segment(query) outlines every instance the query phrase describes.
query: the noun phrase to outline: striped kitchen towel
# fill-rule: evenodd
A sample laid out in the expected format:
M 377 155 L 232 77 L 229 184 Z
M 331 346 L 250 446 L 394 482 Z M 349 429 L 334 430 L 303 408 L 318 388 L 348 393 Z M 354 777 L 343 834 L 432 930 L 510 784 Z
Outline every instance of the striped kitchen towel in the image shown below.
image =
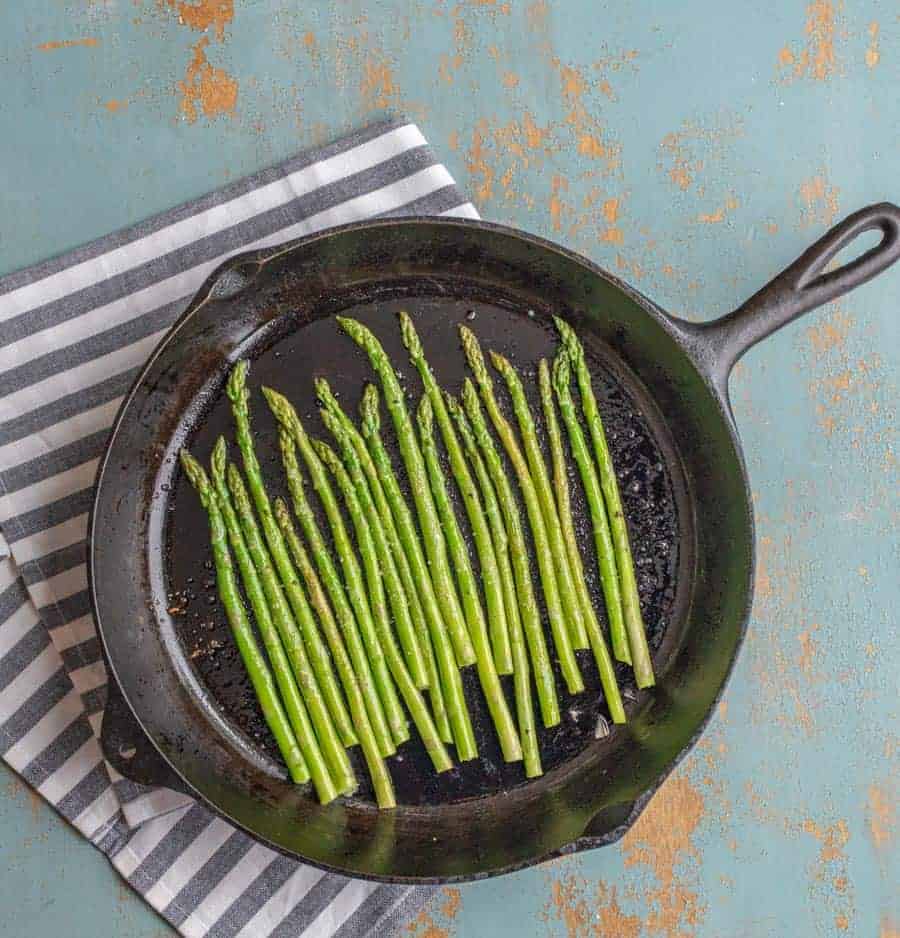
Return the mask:
M 0 749 L 6 762 L 105 854 L 122 876 L 177 928 L 191 938 L 386 935 L 413 916 L 431 894 L 429 888 L 385 886 L 327 874 L 284 857 L 260 845 L 183 794 L 140 786 L 121 778 L 103 758 L 97 741 L 105 700 L 106 675 L 90 610 L 86 577 L 86 530 L 95 472 L 116 410 L 141 366 L 210 272 L 228 256 L 355 220 L 405 214 L 477 216 L 414 125 L 394 121 L 369 128 L 53 260 L 0 279 L 0 525 L 9 555 L 0 561 Z

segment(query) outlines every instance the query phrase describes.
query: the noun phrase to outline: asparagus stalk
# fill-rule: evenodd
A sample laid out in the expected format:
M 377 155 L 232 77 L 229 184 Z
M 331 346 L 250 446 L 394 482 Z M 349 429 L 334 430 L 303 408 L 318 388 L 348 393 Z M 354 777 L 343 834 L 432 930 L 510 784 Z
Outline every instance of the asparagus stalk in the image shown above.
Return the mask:
M 498 736 L 505 762 L 522 760 L 521 744 L 506 701 L 491 651 L 487 628 L 467 550 L 449 495 L 434 439 L 433 410 L 430 397 L 426 395 L 421 399 L 417 413 L 421 446 L 437 509 L 446 535 L 448 547 L 458 574 L 467 570 L 468 576 L 459 575 L 467 617 L 470 623 L 470 636 L 474 646 L 479 677 Z
M 519 609 L 514 577 L 509 555 L 509 540 L 504 524 L 503 514 L 489 472 L 480 453 L 470 424 L 459 403 L 447 394 L 447 408 L 456 422 L 464 451 L 474 470 L 482 497 L 496 555 L 506 611 L 513 664 L 513 679 L 518 725 L 526 774 L 529 779 L 543 774 L 536 730 L 531 688 L 531 673 Z M 549 676 L 552 685 L 552 671 Z M 546 664 L 549 672 L 549 660 Z
M 587 631 L 613 722 L 625 723 L 625 715 L 612 661 L 590 595 L 585 577 L 571 510 L 567 465 L 562 436 L 556 412 L 550 370 L 546 359 L 540 359 L 538 373 L 540 393 L 552 456 L 554 479 L 560 521 L 571 568 L 582 608 Z M 560 399 L 566 399 L 569 409 L 569 419 L 575 416 L 569 392 L 569 375 L 567 358 L 563 351 L 554 362 L 554 374 L 562 387 Z M 600 521 L 605 524 L 605 512 Z M 586 446 L 581 452 L 587 453 Z
M 599 479 L 608 514 L 621 592 L 623 614 L 628 636 L 628 648 L 638 686 L 642 688 L 654 685 L 655 679 L 641 609 L 628 532 L 617 480 L 585 357 L 583 346 L 571 327 L 559 317 L 553 318 L 575 373 L 581 396 L 582 408 L 592 441 L 599 474 Z
M 399 314 L 402 338 L 411 360 L 420 374 L 426 394 L 431 403 L 448 455 L 451 469 L 463 499 L 472 530 L 479 561 L 495 662 L 497 671 L 502 674 L 511 674 L 513 669 L 508 628 L 497 561 L 489 529 L 478 492 L 439 386 L 424 353 L 422 345 L 411 318 L 402 310 Z M 474 641 L 473 630 L 479 626 L 470 616 L 472 602 L 466 603 L 466 596 L 475 584 L 466 552 L 464 567 L 457 566 L 457 576 L 470 635 Z M 472 578 L 472 587 L 467 581 Z
M 315 488 L 325 509 L 334 538 L 336 551 L 344 572 L 347 594 L 353 607 L 387 721 L 395 744 L 399 746 L 409 738 L 408 724 L 377 635 L 362 573 L 327 475 L 316 450 L 294 408 L 284 396 L 269 388 L 262 389 L 276 418 L 291 437 L 304 458 Z M 292 448 L 282 440 L 282 454 Z
M 234 638 L 267 724 L 273 735 L 293 781 L 299 785 L 309 780 L 310 774 L 292 726 L 302 730 L 306 725 L 300 715 L 303 704 L 279 639 L 269 616 L 262 591 L 238 528 L 225 520 L 224 511 L 204 469 L 185 449 L 179 454 L 185 474 L 197 492 L 208 515 L 212 550 L 216 572 L 218 591 Z M 272 671 L 255 639 L 252 626 L 241 598 L 228 543 L 230 538 L 239 568 L 272 664 Z
M 468 378 L 463 383 L 462 400 L 477 444 L 485 462 L 503 512 L 518 600 L 519 614 L 526 637 L 534 673 L 543 722 L 546 727 L 555 726 L 561 721 L 555 683 L 532 580 L 530 558 L 518 504 L 505 468 L 486 423 L 475 387 Z
M 556 569 L 539 498 L 526 460 L 518 444 L 514 430 L 503 415 L 493 391 L 493 382 L 487 370 L 477 338 L 467 327 L 461 326 L 460 331 L 463 347 L 481 394 L 487 412 L 516 472 L 531 526 L 549 620 L 564 679 L 570 693 L 578 693 L 584 690 L 583 680 L 574 655 L 560 597 Z
M 458 662 L 461 667 L 474 663 L 475 656 L 451 572 L 444 539 L 431 493 L 426 471 L 402 389 L 394 369 L 380 342 L 369 329 L 357 321 L 343 317 L 337 317 L 337 321 L 344 330 L 366 353 L 381 382 L 388 410 L 393 420 L 401 453 L 406 469 L 424 540 L 434 585 L 444 621 L 452 641 Z
M 406 595 L 379 515 L 375 507 L 369 485 L 348 435 L 340 423 L 330 412 L 323 408 L 321 414 L 325 426 L 334 437 L 342 454 L 344 465 L 352 482 L 369 527 L 383 577 L 383 585 L 393 616 L 399 640 L 409 672 L 417 688 L 421 690 L 428 687 L 428 677 L 423 657 L 412 621 Z
M 324 378 L 318 378 L 315 382 L 317 396 L 324 406 L 340 423 L 349 438 L 365 474 L 373 500 L 390 545 L 391 551 L 406 594 L 410 612 L 427 669 L 429 697 L 436 724 L 444 742 L 453 742 L 453 737 L 445 706 L 440 675 L 431 639 L 424 603 L 430 603 L 429 616 L 435 616 L 442 630 L 443 626 L 424 556 L 420 550 L 422 582 L 418 586 L 401 539 L 384 486 L 363 437 L 350 417 L 344 411 Z M 399 497 L 417 547 L 418 538 L 411 515 L 399 492 L 392 470 L 390 474 L 397 490 L 393 497 Z M 375 403 L 377 415 L 377 397 Z
M 377 545 L 352 480 L 336 453 L 324 441 L 315 441 L 316 453 L 334 476 L 355 529 L 360 553 L 366 573 L 378 637 L 393 677 L 405 701 L 436 771 L 440 773 L 452 768 L 452 764 L 429 711 L 407 668 L 391 630 L 385 598 Z
M 262 584 L 267 604 L 279 633 L 315 732 L 315 737 L 335 786 L 341 793 L 350 793 L 356 789 L 356 781 L 346 750 L 340 741 L 304 647 L 303 640 L 284 594 L 275 568 L 257 525 L 249 495 L 236 465 L 230 463 L 227 468 L 227 485 L 247 546 Z M 315 778 L 313 759 L 305 753 L 311 772 Z
M 318 570 L 332 603 L 337 620 L 345 640 L 356 678 L 363 696 L 371 725 L 382 755 L 389 756 L 397 752 L 381 702 L 378 689 L 360 633 L 353 609 L 304 489 L 304 481 L 298 464 L 294 440 L 288 431 L 282 428 L 279 438 L 283 464 L 295 514 L 304 532 Z M 324 477 L 320 481 L 320 491 L 325 492 L 338 527 L 337 544 L 351 543 L 343 525 L 343 521 L 324 469 L 313 452 L 318 472 Z
M 533 416 L 520 378 L 512 364 L 503 355 L 490 351 L 491 361 L 506 381 L 520 430 L 520 434 L 528 465 L 542 511 L 556 572 L 562 606 L 570 629 L 570 636 L 573 648 L 580 649 L 589 647 L 583 619 L 583 613 L 575 581 L 574 571 L 570 568 L 569 559 L 546 466 L 537 436 Z
M 453 647 L 443 620 L 425 556 L 411 512 L 401 491 L 380 434 L 379 399 L 377 388 L 369 384 L 365 389 L 360 407 L 362 432 L 391 508 L 406 555 L 418 584 L 440 673 L 445 705 L 459 760 L 468 761 L 477 757 L 477 747 Z
M 348 702 L 356 733 L 372 779 L 377 803 L 380 808 L 394 808 L 396 804 L 392 782 L 370 722 L 361 690 L 357 681 L 329 600 L 315 567 L 292 522 L 287 504 L 277 497 L 273 502 L 274 513 L 296 567 L 305 581 L 311 604 L 314 608 L 333 653 L 336 665 Z
M 344 700 L 333 671 L 329 653 L 317 627 L 302 586 L 287 550 L 280 530 L 274 518 L 256 454 L 250 426 L 249 391 L 246 385 L 249 363 L 241 360 L 232 371 L 226 387 L 236 425 L 236 434 L 250 493 L 262 526 L 264 536 L 295 619 L 301 628 L 308 656 L 334 725 L 344 745 L 349 746 L 356 744 L 357 740 Z

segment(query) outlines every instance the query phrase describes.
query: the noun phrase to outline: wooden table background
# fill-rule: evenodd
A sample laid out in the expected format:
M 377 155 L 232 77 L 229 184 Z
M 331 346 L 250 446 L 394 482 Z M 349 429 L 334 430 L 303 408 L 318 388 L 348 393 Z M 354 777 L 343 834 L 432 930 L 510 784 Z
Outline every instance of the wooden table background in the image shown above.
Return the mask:
M 11 0 L 0 8 L 0 272 L 15 270 L 214 188 L 392 110 L 416 121 L 485 217 L 537 232 L 582 252 L 687 318 L 710 319 L 737 305 L 841 216 L 871 201 L 900 197 L 900 8 L 890 0 L 745 2 L 548 0 L 337 0 L 333 3 L 287 0 Z M 898 269 L 778 334 L 746 356 L 731 381 L 734 406 L 746 450 L 758 520 L 759 570 L 751 631 L 724 702 L 697 749 L 655 797 L 640 823 L 620 845 L 447 893 L 408 928 L 407 938 L 715 936 L 719 937 L 900 935 L 895 807 L 898 788 L 898 604 L 897 479 Z M 160 937 L 171 931 L 117 880 L 107 862 L 3 769 L 0 791 L 0 935 Z

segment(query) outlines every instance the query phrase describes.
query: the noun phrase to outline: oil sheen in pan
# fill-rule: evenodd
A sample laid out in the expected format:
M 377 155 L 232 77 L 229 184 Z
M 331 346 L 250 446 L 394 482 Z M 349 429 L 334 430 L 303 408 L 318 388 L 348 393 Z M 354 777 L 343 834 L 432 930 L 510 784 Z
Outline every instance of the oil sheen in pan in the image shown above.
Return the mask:
M 661 419 L 648 420 L 646 414 L 652 406 L 638 386 L 625 388 L 604 359 L 603 350 L 587 341 L 588 355 L 628 518 L 642 604 L 652 649 L 659 648 L 674 617 L 679 547 L 679 529 L 674 485 L 664 453 L 673 451 Z M 257 707 L 218 600 L 205 535 L 205 518 L 196 496 L 180 474 L 171 502 L 166 536 L 169 594 L 185 653 L 198 676 L 229 721 L 263 751 L 278 760 L 276 747 Z M 556 339 L 547 319 L 468 299 L 418 295 L 413 299 L 391 299 L 343 308 L 342 313 L 365 321 L 382 340 L 414 403 L 422 388 L 400 340 L 395 313 L 405 307 L 413 316 L 440 385 L 456 394 L 467 372 L 456 329 L 461 322 L 471 326 L 485 346 L 506 354 L 522 372 L 535 411 L 540 413 L 535 376 L 538 359 L 555 354 Z M 281 471 L 275 424 L 258 389 L 269 383 L 291 397 L 312 434 L 327 437 L 318 415 L 312 379 L 323 374 L 346 408 L 354 415 L 365 383 L 374 379 L 366 358 L 329 317 L 301 325 L 285 318 L 250 351 L 253 359 L 250 377 L 252 419 L 258 453 L 271 496 L 287 494 Z M 474 668 L 466 668 L 463 679 L 481 757 L 437 777 L 420 743 L 408 742 L 389 763 L 400 804 L 438 804 L 487 794 L 525 783 L 521 763 L 503 764 Z M 592 655 L 587 651 L 577 653 L 585 679 L 585 693 L 567 696 L 557 668 L 557 683 L 563 704 L 561 725 L 548 730 L 540 727 L 540 746 L 545 772 L 554 769 L 592 743 L 599 716 L 607 714 Z M 601 621 L 606 624 L 591 527 L 575 465 L 570 472 L 573 508 L 588 581 Z M 190 441 L 191 452 L 206 461 L 217 435 L 225 433 L 231 458 L 238 459 L 227 397 L 222 393 L 211 405 Z M 359 747 L 350 750 L 361 783 L 356 798 L 373 800 Z M 383 407 L 382 426 L 402 482 L 406 483 L 390 419 Z M 630 669 L 619 665 L 619 681 L 627 700 L 633 691 Z M 502 402 L 508 402 L 499 376 L 495 383 Z M 512 678 L 503 678 L 512 707 Z M 457 502 L 458 516 L 465 521 L 465 511 Z M 319 514 L 323 531 L 329 531 L 323 514 Z

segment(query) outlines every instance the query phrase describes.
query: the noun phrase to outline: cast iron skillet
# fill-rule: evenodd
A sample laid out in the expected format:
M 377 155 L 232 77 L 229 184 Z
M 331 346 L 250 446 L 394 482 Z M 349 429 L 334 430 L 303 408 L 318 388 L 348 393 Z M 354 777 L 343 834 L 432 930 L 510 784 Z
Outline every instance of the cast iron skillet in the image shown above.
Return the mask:
M 698 738 L 725 684 L 742 640 L 751 604 L 755 544 L 750 494 L 727 392 L 729 370 L 747 348 L 805 312 L 842 295 L 885 269 L 900 256 L 900 209 L 885 202 L 847 217 L 757 294 L 725 318 L 701 326 L 673 318 L 635 290 L 581 257 L 533 236 L 482 222 L 420 218 L 353 224 L 281 247 L 234 257 L 212 275 L 147 365 L 121 408 L 100 470 L 91 526 L 90 576 L 94 608 L 112 678 L 110 703 L 103 729 L 105 753 L 126 777 L 188 789 L 233 822 L 280 851 L 339 872 L 390 881 L 451 882 L 500 874 L 561 854 L 614 842 L 631 826 L 657 787 Z M 308 790 L 288 784 L 241 678 L 209 588 L 205 520 L 177 470 L 177 451 L 186 442 L 204 459 L 215 434 L 229 429 L 222 388 L 229 366 L 240 357 L 253 357 L 254 419 L 269 485 L 281 486 L 271 423 L 257 393 L 260 382 L 278 383 L 313 418 L 312 375 L 325 373 L 351 408 L 371 374 L 365 359 L 334 325 L 334 312 L 362 316 L 379 332 L 415 392 L 391 310 L 411 309 L 442 383 L 457 388 L 464 372 L 455 326 L 466 319 L 486 344 L 507 352 L 526 371 L 554 346 L 549 313 L 563 314 L 586 340 L 623 483 L 659 685 L 648 693 L 627 689 L 629 724 L 598 740 L 593 732 L 600 706 L 596 683 L 567 706 L 562 727 L 541 737 L 546 775 L 524 784 L 519 767 L 502 765 L 471 680 L 469 690 L 482 758 L 435 780 L 414 743 L 392 767 L 402 806 L 393 812 L 376 812 L 364 787 L 358 797 L 321 808 Z M 881 243 L 845 265 L 825 273 L 827 263 L 862 232 L 880 229 Z

